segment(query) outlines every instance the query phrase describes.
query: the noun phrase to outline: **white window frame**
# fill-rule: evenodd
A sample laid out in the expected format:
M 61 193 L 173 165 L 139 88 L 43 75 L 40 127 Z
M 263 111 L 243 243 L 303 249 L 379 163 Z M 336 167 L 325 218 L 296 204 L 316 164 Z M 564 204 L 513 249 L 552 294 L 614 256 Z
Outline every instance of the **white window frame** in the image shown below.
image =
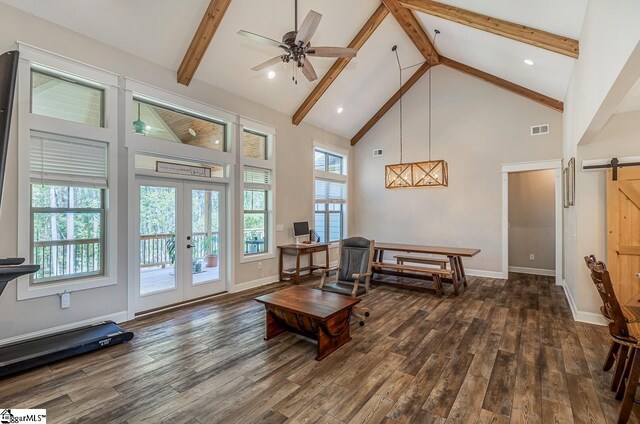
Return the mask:
M 274 127 L 242 117 L 240 117 L 237 137 L 236 150 L 239 165 L 237 168 L 238 190 L 236 207 L 239 215 L 236 228 L 236 243 L 241 264 L 275 258 L 276 242 L 275 226 L 276 218 L 276 168 L 275 147 L 276 131 Z M 267 201 L 268 212 L 267 233 L 267 244 L 263 253 L 245 254 L 244 249 L 244 192 L 245 188 L 244 177 L 244 166 L 266 169 L 270 172 L 271 178 Z M 250 158 L 242 155 L 242 146 L 243 134 L 245 129 L 262 134 L 267 136 L 267 159 Z
M 316 204 L 315 199 L 316 195 L 315 190 L 315 179 L 321 179 L 336 182 L 345 183 L 345 201 L 343 204 L 343 210 L 342 223 L 343 223 L 341 239 L 345 238 L 348 234 L 349 182 L 349 177 L 348 173 L 349 165 L 349 150 L 324 143 L 320 141 L 314 140 L 313 145 L 312 165 L 314 172 L 312 195 L 313 226 L 315 227 L 315 212 Z M 333 155 L 342 157 L 342 174 L 316 170 L 315 165 L 315 155 L 316 149 Z M 338 247 L 339 241 L 328 242 L 331 247 Z
M 118 267 L 117 256 L 117 237 L 118 219 L 117 215 L 118 177 L 118 90 L 119 78 L 116 74 L 57 55 L 45 51 L 19 42 L 20 59 L 18 70 L 18 188 L 18 255 L 31 259 L 30 243 L 31 237 L 31 182 L 29 164 L 31 137 L 32 132 L 48 133 L 66 137 L 107 143 L 108 157 L 108 187 L 106 195 L 105 213 L 106 225 L 105 231 L 104 274 L 99 276 L 80 277 L 72 280 L 63 280 L 35 285 L 31 283 L 31 276 L 22 276 L 17 283 L 17 301 L 55 295 L 62 293 L 108 286 L 117 284 Z M 97 127 L 31 113 L 31 67 L 42 68 L 70 76 L 75 79 L 97 85 L 104 89 L 104 127 Z

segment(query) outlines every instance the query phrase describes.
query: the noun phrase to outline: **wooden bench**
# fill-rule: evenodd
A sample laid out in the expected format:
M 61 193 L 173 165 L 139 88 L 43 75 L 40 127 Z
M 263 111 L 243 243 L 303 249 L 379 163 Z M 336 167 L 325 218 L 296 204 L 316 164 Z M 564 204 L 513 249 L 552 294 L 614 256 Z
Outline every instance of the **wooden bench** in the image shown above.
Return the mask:
M 433 265 L 439 266 L 441 269 L 446 270 L 449 263 L 449 259 L 439 258 L 428 258 L 423 256 L 403 255 L 397 255 L 393 257 L 396 258 L 398 265 L 403 265 L 406 263 L 404 262 L 415 263 Z
M 398 276 L 402 277 L 405 276 L 410 278 L 410 273 L 426 274 L 432 278 L 437 296 L 442 296 L 442 278 L 449 278 L 453 280 L 455 285 L 455 275 L 453 271 L 444 269 L 432 268 L 417 266 L 412 266 L 397 264 L 393 264 L 378 262 L 373 262 L 372 267 L 379 270 L 382 269 L 387 270 L 386 274 Z

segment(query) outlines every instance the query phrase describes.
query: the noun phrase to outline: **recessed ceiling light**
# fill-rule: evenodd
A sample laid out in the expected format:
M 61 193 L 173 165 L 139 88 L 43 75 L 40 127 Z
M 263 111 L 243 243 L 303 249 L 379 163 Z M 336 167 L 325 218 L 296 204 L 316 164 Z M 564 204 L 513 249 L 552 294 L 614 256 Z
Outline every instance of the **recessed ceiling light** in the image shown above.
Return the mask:
M 342 108 L 341 106 L 337 108 L 337 113 L 340 114 L 342 113 L 344 109 L 343 110 L 343 106 Z
M 275 71 L 269 71 L 267 75 L 268 79 L 274 79 L 276 75 Z
M 191 128 L 189 128 L 188 131 L 194 138 L 197 134 L 195 130 Z
M 149 125 L 146 125 L 145 129 L 148 131 L 149 131 L 153 128 Z
M 529 59 L 525 59 L 524 62 L 526 64 L 530 66 L 533 66 L 534 64 L 534 62 L 533 61 Z

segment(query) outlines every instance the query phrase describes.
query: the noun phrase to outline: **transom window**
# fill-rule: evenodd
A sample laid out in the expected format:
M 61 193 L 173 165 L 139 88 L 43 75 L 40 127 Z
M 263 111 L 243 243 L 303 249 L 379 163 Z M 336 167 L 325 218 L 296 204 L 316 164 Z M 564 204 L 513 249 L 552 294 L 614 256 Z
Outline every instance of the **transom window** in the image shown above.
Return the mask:
M 315 170 L 339 174 L 344 174 L 343 163 L 344 160 L 342 156 L 318 149 L 315 149 L 315 153 L 314 162 Z
M 242 151 L 243 156 L 248 157 L 259 159 L 267 159 L 267 146 L 268 138 L 266 135 L 251 131 L 245 129 L 243 133 L 243 142 Z
M 200 147 L 218 151 L 226 151 L 227 125 L 222 122 L 192 114 L 185 111 L 154 103 L 145 100 L 134 98 L 131 118 L 132 132 L 143 135 L 177 143 Z
M 104 112 L 104 102 L 105 94 L 104 89 L 64 76 L 35 69 L 31 69 L 31 113 L 97 127 L 105 127 Z

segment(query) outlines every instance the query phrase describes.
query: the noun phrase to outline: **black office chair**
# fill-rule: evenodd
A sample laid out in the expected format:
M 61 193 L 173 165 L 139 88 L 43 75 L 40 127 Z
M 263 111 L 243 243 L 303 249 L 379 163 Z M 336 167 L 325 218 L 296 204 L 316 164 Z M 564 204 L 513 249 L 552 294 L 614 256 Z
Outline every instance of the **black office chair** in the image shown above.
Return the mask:
M 336 268 L 329 268 L 322 271 L 322 276 L 319 289 L 324 291 L 336 293 L 353 297 L 361 297 L 369 293 L 369 289 L 372 272 L 372 265 L 374 253 L 374 241 L 359 237 L 352 237 L 340 241 L 340 253 L 339 264 L 337 270 L 337 281 L 330 284 L 326 284 L 326 277 L 330 271 L 336 270 Z M 353 307 L 353 315 L 359 322 L 361 326 L 365 324 L 364 318 L 369 316 L 369 309 L 361 307 Z

